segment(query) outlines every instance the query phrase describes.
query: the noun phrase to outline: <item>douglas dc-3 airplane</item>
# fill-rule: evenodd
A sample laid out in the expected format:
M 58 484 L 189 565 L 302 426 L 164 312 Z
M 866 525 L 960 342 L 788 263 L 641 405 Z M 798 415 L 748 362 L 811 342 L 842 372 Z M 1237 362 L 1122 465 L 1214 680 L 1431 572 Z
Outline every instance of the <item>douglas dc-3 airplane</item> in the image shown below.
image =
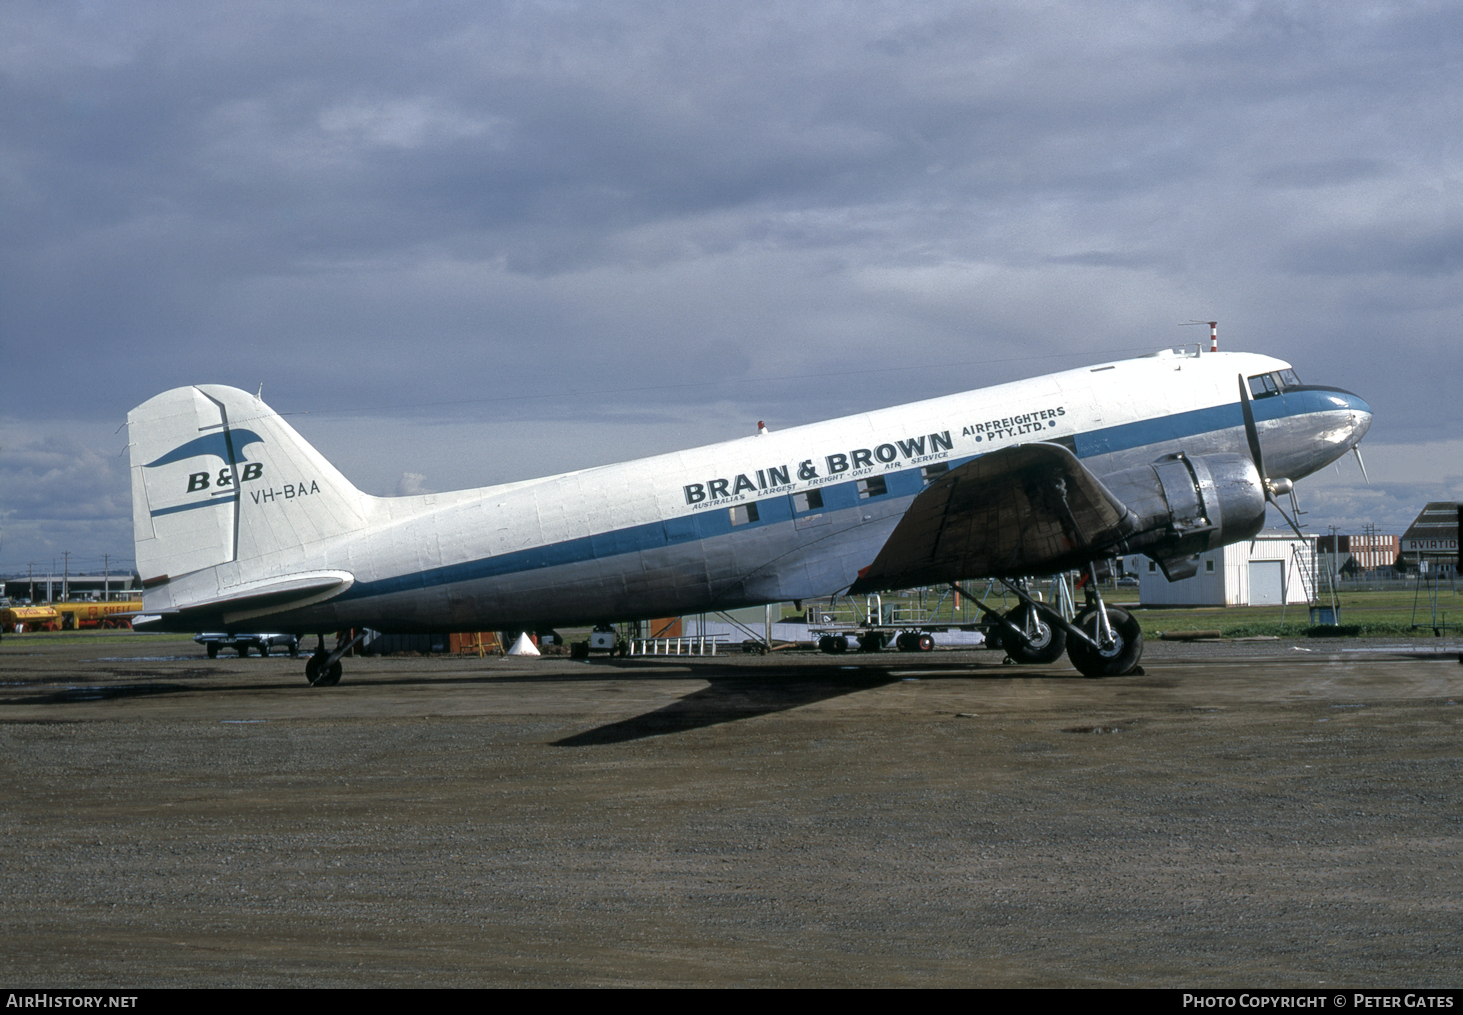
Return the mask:
M 1026 595 L 1014 578 L 1081 568 L 1091 579 L 1095 560 L 1140 552 L 1159 562 L 1170 581 L 1193 574 L 1198 553 L 1252 537 L 1264 524 L 1266 503 L 1355 446 L 1370 427 L 1371 409 L 1361 398 L 1339 389 L 1301 384 L 1288 364 L 1264 355 L 1175 350 L 1001 385 L 621 464 L 473 490 L 382 499 L 359 491 L 262 400 L 234 388 L 209 384 L 176 388 L 149 400 L 128 414 L 136 549 L 150 630 L 314 633 L 358 628 L 393 631 L 528 629 L 695 613 L 767 603 L 993 578 L 1002 579 L 1021 601 L 1005 617 L 990 617 L 995 635 L 1016 661 L 1051 662 L 1064 651 L 1088 677 L 1130 673 L 1141 655 L 1142 631 L 1127 612 L 1105 605 L 1089 580 L 1086 609 L 1073 621 Z M 323 633 L 305 674 L 313 686 L 337 683 L 343 647 L 327 653 Z

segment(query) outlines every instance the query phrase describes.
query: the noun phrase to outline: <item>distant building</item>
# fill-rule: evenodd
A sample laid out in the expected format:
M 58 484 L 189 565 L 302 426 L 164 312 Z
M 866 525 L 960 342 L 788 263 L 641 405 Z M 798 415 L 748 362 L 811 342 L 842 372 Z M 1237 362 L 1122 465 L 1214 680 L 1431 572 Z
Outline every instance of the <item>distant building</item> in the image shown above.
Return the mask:
M 1450 575 L 1454 572 L 1458 557 L 1459 540 L 1458 502 L 1429 502 L 1404 533 L 1400 541 L 1400 555 L 1410 568 L 1426 562 L 1429 570 L 1436 569 L 1439 574 Z
M 1247 541 L 1236 543 L 1200 555 L 1197 575 L 1169 583 L 1154 561 L 1141 554 L 1124 557 L 1124 569 L 1139 576 L 1140 603 L 1145 606 L 1224 606 L 1306 604 L 1315 597 L 1315 535 L 1302 540 L 1290 531 L 1268 530 Z
M 1318 536 L 1317 550 L 1322 556 L 1325 568 L 1339 574 L 1348 574 L 1358 571 L 1368 572 L 1385 571 L 1391 572 L 1397 561 L 1400 551 L 1400 537 L 1369 532 L 1361 534 L 1339 534 Z
M 25 598 L 40 602 L 61 601 L 65 599 L 125 599 L 140 596 L 141 580 L 136 574 L 119 572 L 108 575 L 50 573 L 0 578 L 0 595 L 14 599 Z

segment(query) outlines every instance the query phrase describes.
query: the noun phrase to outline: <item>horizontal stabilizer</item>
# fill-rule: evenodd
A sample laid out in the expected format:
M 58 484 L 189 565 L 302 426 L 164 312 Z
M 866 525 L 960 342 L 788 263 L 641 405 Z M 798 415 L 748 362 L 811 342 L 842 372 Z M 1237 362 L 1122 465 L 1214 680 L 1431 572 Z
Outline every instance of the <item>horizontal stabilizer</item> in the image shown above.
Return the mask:
M 217 595 L 158 609 L 159 619 L 148 623 L 148 630 L 196 630 L 208 626 L 226 626 L 321 602 L 347 591 L 355 581 L 348 571 L 321 571 L 295 574 L 219 589 Z M 169 591 L 165 586 L 155 594 L 160 598 Z M 149 612 L 158 607 L 150 605 Z

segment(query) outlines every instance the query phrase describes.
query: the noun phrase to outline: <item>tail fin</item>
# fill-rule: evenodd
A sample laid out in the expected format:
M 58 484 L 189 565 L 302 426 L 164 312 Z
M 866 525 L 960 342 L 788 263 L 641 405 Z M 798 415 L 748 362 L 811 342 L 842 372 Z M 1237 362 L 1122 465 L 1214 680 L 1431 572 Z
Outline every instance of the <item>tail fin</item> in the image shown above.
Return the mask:
M 177 388 L 150 399 L 128 414 L 131 461 L 136 564 L 146 587 L 206 568 L 237 562 L 235 581 L 250 581 L 286 572 L 315 543 L 364 527 L 366 498 L 263 401 L 235 388 L 214 384 Z

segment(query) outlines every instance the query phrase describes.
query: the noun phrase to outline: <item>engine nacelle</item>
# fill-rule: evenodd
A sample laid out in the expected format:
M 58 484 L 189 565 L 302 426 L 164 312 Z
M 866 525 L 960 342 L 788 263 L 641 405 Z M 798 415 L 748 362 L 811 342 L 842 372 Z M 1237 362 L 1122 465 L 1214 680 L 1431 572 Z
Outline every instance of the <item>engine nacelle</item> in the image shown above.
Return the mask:
M 1169 582 L 1194 575 L 1197 569 L 1197 554 L 1252 537 L 1264 527 L 1266 502 L 1264 484 L 1255 465 L 1248 457 L 1236 454 L 1215 454 L 1192 457 L 1180 453 L 1103 478 L 1104 486 L 1125 503 L 1136 518 L 1132 532 L 1118 547 L 1122 553 L 1143 553 L 1159 562 Z

